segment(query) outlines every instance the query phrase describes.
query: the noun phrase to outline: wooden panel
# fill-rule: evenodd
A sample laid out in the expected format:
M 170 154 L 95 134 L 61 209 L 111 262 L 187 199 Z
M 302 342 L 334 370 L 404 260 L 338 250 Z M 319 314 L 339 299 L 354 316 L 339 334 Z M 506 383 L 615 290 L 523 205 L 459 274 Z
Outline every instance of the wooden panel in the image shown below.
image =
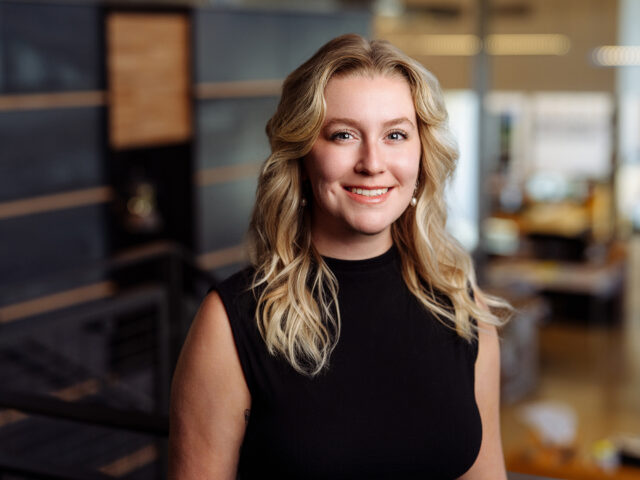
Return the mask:
M 189 22 L 186 15 L 161 13 L 113 13 L 107 16 L 106 22 L 110 116 L 110 141 L 113 148 L 120 149 L 176 143 L 188 140 L 191 135 L 190 81 L 189 70 Z

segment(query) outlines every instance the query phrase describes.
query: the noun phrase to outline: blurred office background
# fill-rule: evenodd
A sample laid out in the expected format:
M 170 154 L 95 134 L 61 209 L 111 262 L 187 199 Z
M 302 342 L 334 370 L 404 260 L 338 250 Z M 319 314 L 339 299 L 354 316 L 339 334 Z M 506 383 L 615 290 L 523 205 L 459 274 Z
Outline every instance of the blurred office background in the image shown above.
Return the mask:
M 510 300 L 519 310 L 502 334 L 502 427 L 507 466 L 510 471 L 564 478 L 640 478 L 638 444 L 640 440 L 640 298 L 640 156 L 640 2 L 633 0 L 425 0 L 204 1 L 0 0 L 0 478 L 152 479 L 165 477 L 168 394 L 172 370 L 190 322 L 208 287 L 247 264 L 243 244 L 259 168 L 269 151 L 264 126 L 277 104 L 282 79 L 327 40 L 347 31 L 389 40 L 428 67 L 440 79 L 461 153 L 458 172 L 449 189 L 450 231 L 475 255 L 483 287 Z

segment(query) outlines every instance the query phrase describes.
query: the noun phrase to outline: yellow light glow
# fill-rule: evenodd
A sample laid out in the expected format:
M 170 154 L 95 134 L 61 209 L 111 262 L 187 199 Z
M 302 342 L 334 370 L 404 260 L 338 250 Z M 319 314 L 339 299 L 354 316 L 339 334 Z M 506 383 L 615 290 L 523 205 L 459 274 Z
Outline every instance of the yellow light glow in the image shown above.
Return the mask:
M 595 64 L 602 66 L 640 66 L 640 46 L 618 46 L 611 45 L 607 46 L 602 46 L 593 50 L 592 54 L 592 58 Z
M 496 34 L 488 36 L 486 45 L 488 53 L 492 55 L 565 55 L 570 51 L 571 44 L 570 40 L 567 36 L 559 34 Z
M 386 35 L 385 38 L 410 55 L 449 56 L 473 56 L 480 52 L 482 43 L 478 36 L 469 34 L 408 34 L 403 33 Z M 495 34 L 487 36 L 486 49 L 489 55 L 566 55 L 571 47 L 571 41 L 567 36 L 559 34 Z
M 386 37 L 396 46 L 411 55 L 453 56 L 469 56 L 477 54 L 480 50 L 481 45 L 480 40 L 477 36 L 469 34 L 396 34 Z

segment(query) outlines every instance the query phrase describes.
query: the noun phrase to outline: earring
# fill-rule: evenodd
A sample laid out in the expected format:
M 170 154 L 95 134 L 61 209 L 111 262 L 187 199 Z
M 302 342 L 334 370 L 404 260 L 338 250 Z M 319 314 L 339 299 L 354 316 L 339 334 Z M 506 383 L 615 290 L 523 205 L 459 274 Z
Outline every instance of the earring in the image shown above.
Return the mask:
M 410 205 L 414 208 L 417 204 L 417 197 L 416 197 L 418 189 L 418 184 L 416 181 L 416 183 L 412 197 L 410 201 Z
M 307 199 L 304 197 L 302 197 L 300 202 L 302 207 L 306 207 L 307 203 Z

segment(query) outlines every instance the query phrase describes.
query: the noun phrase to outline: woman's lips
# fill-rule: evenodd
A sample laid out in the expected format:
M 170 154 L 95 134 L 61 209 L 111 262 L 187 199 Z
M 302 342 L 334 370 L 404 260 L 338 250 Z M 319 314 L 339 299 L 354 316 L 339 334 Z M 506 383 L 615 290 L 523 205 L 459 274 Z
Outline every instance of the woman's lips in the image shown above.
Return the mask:
M 373 187 L 352 186 L 343 187 L 349 196 L 349 197 L 361 203 L 379 203 L 385 200 L 388 196 L 392 189 L 392 187 L 381 187 L 377 186 Z

